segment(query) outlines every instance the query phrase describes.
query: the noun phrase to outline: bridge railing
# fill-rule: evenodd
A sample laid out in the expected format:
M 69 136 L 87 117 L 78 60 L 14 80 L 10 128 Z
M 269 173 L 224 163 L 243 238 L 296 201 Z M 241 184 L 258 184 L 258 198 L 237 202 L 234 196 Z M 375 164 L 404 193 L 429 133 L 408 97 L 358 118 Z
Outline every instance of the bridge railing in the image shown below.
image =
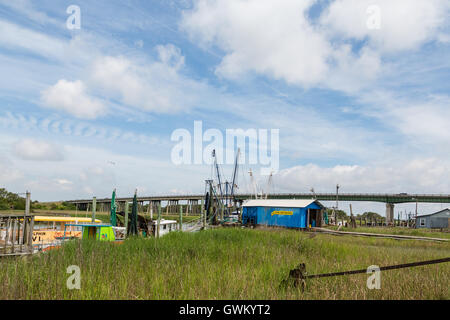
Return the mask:
M 388 193 L 339 193 L 338 198 L 342 201 L 347 201 L 344 199 L 350 199 L 354 201 L 386 201 L 396 199 L 400 201 L 411 202 L 415 201 L 424 202 L 428 200 L 432 202 L 437 201 L 450 202 L 450 194 L 414 194 L 400 193 L 396 194 Z M 273 193 L 268 195 L 268 199 L 281 198 L 316 198 L 320 200 L 327 201 L 328 198 L 331 201 L 336 199 L 336 193 Z M 138 197 L 138 201 L 158 201 L 181 200 L 199 200 L 204 198 L 203 194 L 199 195 L 191 194 L 186 195 L 172 195 L 148 196 Z M 238 193 L 234 196 L 240 200 L 252 198 L 255 195 L 246 193 Z M 88 203 L 92 202 L 92 199 L 84 199 L 80 200 L 70 200 L 65 202 L 76 204 L 79 203 Z M 111 202 L 111 198 L 104 198 L 102 199 L 97 199 L 97 203 Z M 117 198 L 116 201 L 120 202 L 131 201 L 134 199 L 130 198 Z M 359 199 L 366 199 L 364 200 L 356 200 Z

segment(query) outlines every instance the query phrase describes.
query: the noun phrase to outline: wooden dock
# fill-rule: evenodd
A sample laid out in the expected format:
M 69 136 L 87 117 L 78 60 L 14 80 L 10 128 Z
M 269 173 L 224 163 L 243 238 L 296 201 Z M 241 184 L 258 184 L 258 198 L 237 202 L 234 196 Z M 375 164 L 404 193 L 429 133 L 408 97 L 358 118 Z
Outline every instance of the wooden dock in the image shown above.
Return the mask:
M 34 219 L 34 215 L 26 214 L 8 214 L 6 215 L 0 215 L 0 257 L 11 256 L 17 256 L 31 254 L 33 253 L 33 237 Z

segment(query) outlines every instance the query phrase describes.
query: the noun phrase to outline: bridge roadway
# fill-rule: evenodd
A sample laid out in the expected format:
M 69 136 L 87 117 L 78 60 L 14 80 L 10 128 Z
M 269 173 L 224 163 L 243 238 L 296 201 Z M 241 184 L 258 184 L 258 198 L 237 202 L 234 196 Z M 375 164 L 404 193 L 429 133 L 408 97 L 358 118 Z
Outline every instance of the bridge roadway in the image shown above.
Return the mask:
M 338 195 L 339 201 L 350 201 L 379 202 L 388 204 L 411 203 L 419 202 L 424 203 L 450 203 L 450 194 L 407 194 L 403 193 L 399 194 L 353 193 L 343 193 Z M 269 194 L 267 199 L 310 199 L 314 198 L 320 201 L 336 201 L 336 193 L 318 193 L 314 195 L 310 193 L 280 193 L 278 194 Z M 163 196 L 142 196 L 137 198 L 138 202 L 163 201 L 171 201 L 175 202 L 180 201 L 199 201 L 204 198 L 204 195 L 165 195 Z M 251 194 L 238 194 L 234 197 L 241 202 L 248 199 L 250 199 L 255 196 Z M 93 199 L 87 199 L 83 200 L 73 200 L 67 201 L 68 203 L 79 204 L 84 204 L 91 203 Z M 105 198 L 103 199 L 97 199 L 97 203 L 110 203 L 112 198 Z M 119 202 L 133 201 L 132 197 L 127 198 L 117 198 L 116 201 Z

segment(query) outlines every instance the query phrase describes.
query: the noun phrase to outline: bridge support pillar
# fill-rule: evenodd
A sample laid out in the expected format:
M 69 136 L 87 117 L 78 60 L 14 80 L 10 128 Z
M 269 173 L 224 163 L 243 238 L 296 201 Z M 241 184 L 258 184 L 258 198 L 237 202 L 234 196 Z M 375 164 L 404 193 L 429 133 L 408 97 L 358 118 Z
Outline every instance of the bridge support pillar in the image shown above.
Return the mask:
M 176 200 L 175 199 L 173 207 L 173 212 L 171 213 L 175 214 L 179 212 L 179 202 L 180 201 Z
M 386 224 L 388 225 L 392 225 L 390 224 L 394 223 L 394 204 L 390 203 L 386 203 Z
M 192 214 L 195 215 L 198 213 L 198 200 L 192 200 Z
M 149 204 L 149 208 L 150 218 L 151 222 L 153 219 L 153 215 L 155 203 L 154 201 L 150 201 Z

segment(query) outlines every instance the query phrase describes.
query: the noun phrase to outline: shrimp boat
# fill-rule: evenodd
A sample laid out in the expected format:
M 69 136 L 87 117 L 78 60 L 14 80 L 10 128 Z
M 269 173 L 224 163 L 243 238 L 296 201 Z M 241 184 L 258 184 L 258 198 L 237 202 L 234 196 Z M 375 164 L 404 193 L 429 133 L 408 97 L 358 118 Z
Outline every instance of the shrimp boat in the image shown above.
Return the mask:
M 150 223 L 149 230 L 151 235 L 155 237 L 161 237 L 173 231 L 179 230 L 179 225 L 177 221 L 175 220 L 169 220 L 161 219 L 160 223 L 159 224 L 159 236 L 158 233 L 158 220 L 155 220 Z

